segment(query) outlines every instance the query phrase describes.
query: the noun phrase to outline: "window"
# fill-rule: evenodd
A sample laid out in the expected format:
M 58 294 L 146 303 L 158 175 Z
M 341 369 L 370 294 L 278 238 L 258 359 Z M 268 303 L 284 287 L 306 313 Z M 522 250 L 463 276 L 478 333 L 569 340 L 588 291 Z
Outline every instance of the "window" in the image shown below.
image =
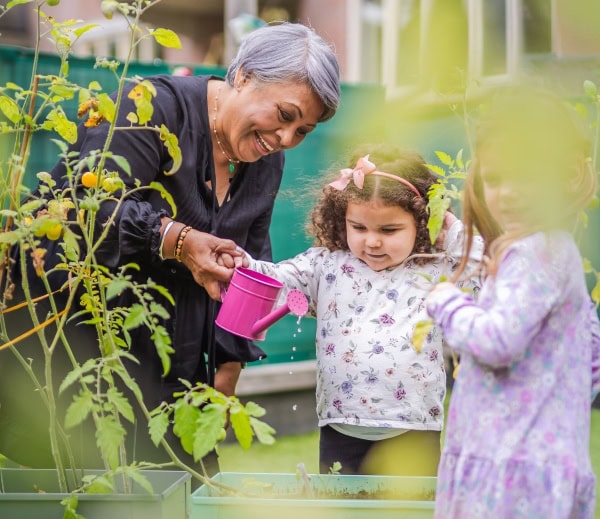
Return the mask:
M 349 0 L 349 24 L 354 23 L 357 29 L 349 35 L 351 81 L 363 81 L 377 77 L 386 85 L 388 97 L 392 98 L 416 91 L 431 91 L 449 93 L 460 91 L 466 82 L 503 81 L 517 73 L 522 56 L 533 54 L 547 54 L 552 52 L 552 2 L 557 0 Z

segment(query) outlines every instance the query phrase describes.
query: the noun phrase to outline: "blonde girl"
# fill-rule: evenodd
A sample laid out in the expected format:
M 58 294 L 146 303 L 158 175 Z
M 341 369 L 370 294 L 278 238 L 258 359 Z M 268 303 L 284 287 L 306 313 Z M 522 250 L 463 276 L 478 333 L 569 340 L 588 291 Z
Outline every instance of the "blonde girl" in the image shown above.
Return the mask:
M 489 257 L 486 280 L 476 301 L 449 282 L 440 284 L 427 299 L 427 311 L 441 328 L 448 345 L 461 355 L 461 368 L 452 392 L 443 453 L 439 468 L 436 501 L 436 518 L 501 518 L 592 519 L 594 512 L 595 479 L 589 458 L 590 405 L 600 386 L 600 332 L 597 312 L 588 295 L 581 257 L 571 233 L 581 212 L 595 192 L 595 174 L 589 163 L 590 144 L 578 116 L 557 96 L 534 89 L 516 89 L 504 92 L 492 100 L 476 134 L 475 154 L 465 187 L 464 217 L 469 237 L 477 230 L 484 237 Z

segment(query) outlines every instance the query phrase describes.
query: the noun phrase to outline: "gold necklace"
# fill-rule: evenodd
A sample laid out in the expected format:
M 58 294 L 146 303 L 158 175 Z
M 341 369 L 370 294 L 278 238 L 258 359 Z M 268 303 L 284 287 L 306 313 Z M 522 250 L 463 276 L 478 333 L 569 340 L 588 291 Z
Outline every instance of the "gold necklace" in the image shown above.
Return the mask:
M 225 151 L 223 147 L 217 132 L 216 127 L 216 122 L 218 107 L 218 99 L 223 85 L 221 84 L 219 87 L 214 99 L 213 118 L 212 117 L 213 125 L 213 132 L 220 150 L 223 155 L 229 162 L 228 170 L 232 176 L 235 171 L 236 164 L 240 164 L 240 160 L 235 160 L 230 157 Z

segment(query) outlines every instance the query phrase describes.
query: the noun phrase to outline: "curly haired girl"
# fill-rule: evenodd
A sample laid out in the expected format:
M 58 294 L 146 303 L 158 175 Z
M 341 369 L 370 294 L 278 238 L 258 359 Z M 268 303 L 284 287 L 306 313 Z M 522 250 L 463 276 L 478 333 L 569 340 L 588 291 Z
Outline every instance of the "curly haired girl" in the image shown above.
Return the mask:
M 385 145 L 367 147 L 351 159 L 352 168 L 340 170 L 337 178 L 325 186 L 311 216 L 310 231 L 315 239 L 314 246 L 293 258 L 276 264 L 249 259 L 249 267 L 278 279 L 288 287 L 302 291 L 310 300 L 309 314 L 317 319 L 316 353 L 317 359 L 317 409 L 320 431 L 320 470 L 325 473 L 336 462 L 342 463 L 342 473 L 434 475 L 438 466 L 446 384 L 441 335 L 438 329 L 433 328 L 420 348 L 414 348 L 412 339 L 416 324 L 426 319 L 424 300 L 432 285 L 456 269 L 462 253 L 462 223 L 450 213 L 446 214 L 444 236 L 432 245 L 428 230 L 428 192 L 437 180 L 420 155 Z M 476 280 L 473 276 L 462 282 L 464 286 L 477 289 Z M 475 239 L 480 251 L 472 253 L 475 263 L 481 255 L 482 243 Z

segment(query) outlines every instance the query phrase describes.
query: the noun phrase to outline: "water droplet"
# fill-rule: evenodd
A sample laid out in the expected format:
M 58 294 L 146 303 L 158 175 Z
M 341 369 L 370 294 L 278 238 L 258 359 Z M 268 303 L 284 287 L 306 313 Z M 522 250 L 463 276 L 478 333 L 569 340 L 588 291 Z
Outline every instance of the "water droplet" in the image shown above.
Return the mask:
M 297 330 L 298 333 L 301 333 L 302 331 L 303 330 L 299 327 Z
M 293 373 L 293 371 L 289 371 L 289 375 L 292 375 Z
M 291 355 L 290 360 L 293 360 L 295 358 L 292 356 Z
M 297 325 L 299 325 L 301 321 L 302 316 L 298 316 L 297 323 Z
M 295 404 L 292 406 L 292 410 L 295 411 L 297 410 L 297 404 Z
M 292 347 L 292 351 L 294 351 L 295 352 L 297 348 L 294 346 Z
M 293 336 L 293 338 L 296 338 L 296 333 L 294 333 Z

